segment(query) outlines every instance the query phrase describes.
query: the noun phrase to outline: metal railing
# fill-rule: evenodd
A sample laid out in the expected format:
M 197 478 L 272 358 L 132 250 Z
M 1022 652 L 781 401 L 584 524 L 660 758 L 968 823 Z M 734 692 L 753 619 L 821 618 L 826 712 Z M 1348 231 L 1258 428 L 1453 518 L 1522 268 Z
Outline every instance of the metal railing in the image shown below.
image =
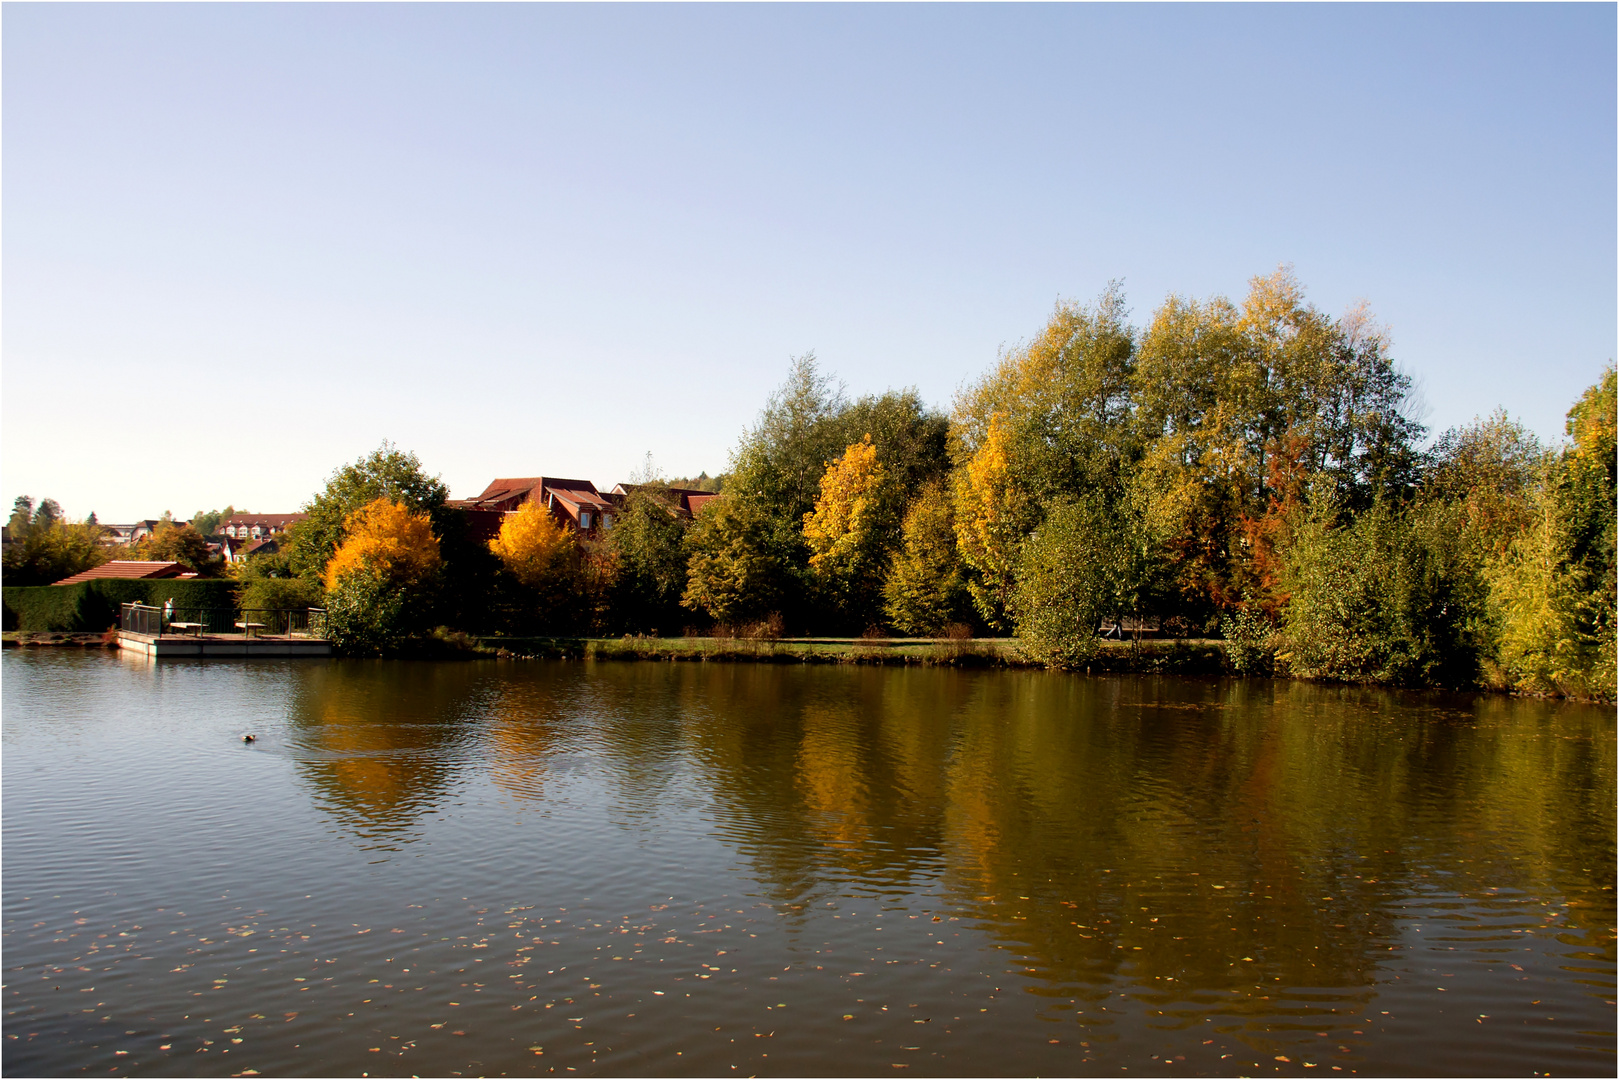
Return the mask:
M 161 635 L 163 628 L 162 610 L 158 608 L 138 603 L 126 603 L 121 606 L 120 627 L 122 631 L 155 637 Z
M 120 628 L 126 631 L 151 636 L 173 635 L 221 637 L 280 638 L 322 640 L 326 638 L 326 613 L 324 608 L 287 609 L 245 609 L 154 606 L 129 602 L 121 607 Z

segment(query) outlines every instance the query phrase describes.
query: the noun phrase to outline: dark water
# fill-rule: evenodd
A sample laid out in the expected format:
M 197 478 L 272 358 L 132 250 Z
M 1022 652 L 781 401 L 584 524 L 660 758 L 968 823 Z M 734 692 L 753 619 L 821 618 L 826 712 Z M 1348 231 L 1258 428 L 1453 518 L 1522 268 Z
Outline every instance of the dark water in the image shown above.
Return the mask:
M 3 659 L 4 1070 L 10 1075 L 543 1074 L 1612 1074 L 1615 1066 L 1615 716 L 1611 709 L 1478 697 L 1394 694 L 1283 683 L 1068 677 L 1028 673 L 667 664 L 134 662 L 106 654 L 8 650 Z

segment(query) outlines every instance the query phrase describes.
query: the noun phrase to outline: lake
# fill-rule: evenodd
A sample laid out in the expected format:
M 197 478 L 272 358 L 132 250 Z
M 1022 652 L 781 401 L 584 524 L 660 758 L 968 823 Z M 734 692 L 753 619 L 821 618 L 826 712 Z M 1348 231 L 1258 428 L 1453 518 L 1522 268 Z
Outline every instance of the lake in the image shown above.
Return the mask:
M 1613 1074 L 1615 1067 L 1615 710 L 1483 695 L 1412 694 L 1285 682 L 858 667 L 583 662 L 135 661 L 114 653 L 14 648 L 3 655 L 4 1069 L 9 1075 L 440 1075 Z

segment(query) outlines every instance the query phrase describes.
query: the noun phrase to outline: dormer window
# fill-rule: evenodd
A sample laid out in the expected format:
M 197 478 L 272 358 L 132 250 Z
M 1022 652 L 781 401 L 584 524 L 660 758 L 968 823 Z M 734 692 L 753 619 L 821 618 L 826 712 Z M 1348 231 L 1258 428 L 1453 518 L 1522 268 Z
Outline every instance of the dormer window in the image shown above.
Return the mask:
M 590 512 L 581 510 L 579 517 L 581 529 L 588 530 L 591 526 L 592 516 Z
M 610 530 L 613 526 L 613 515 L 607 513 L 603 513 L 601 521 L 603 529 Z

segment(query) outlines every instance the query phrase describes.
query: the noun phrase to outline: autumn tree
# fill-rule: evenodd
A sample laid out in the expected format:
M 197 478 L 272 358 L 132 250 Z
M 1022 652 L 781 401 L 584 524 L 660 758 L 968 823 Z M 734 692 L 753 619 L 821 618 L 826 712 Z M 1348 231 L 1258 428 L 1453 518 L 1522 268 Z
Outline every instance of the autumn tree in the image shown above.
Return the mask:
M 553 627 L 568 614 L 579 566 L 579 548 L 572 530 L 552 514 L 542 503 L 531 500 L 504 518 L 498 536 L 489 542 L 489 548 L 518 587 L 520 600 L 515 615 L 515 625 L 521 628 Z
M 349 653 L 372 653 L 395 649 L 405 638 L 426 628 L 431 616 L 441 562 L 439 546 L 427 514 L 381 496 L 348 515 L 343 524 L 344 539 L 324 569 L 329 632 L 335 644 Z
M 437 477 L 427 477 L 416 454 L 402 452 L 386 441 L 377 450 L 334 472 L 323 490 L 302 507 L 308 517 L 288 531 L 283 546 L 296 573 L 317 580 L 324 576 L 326 566 L 346 537 L 346 524 L 352 514 L 381 497 L 402 504 L 412 512 L 432 514 L 442 509 L 448 494 L 444 485 Z
M 827 466 L 820 483 L 820 493 L 813 510 L 803 516 L 803 533 L 810 550 L 809 567 L 825 603 L 847 624 L 867 624 L 879 616 L 882 585 L 891 552 L 898 545 L 904 496 L 894 478 L 879 460 L 869 432 L 860 441 L 848 445 L 841 456 Z
M 1278 590 L 1288 521 L 1322 497 L 1349 514 L 1361 512 L 1380 499 L 1410 496 L 1420 464 L 1414 446 L 1423 429 L 1408 416 L 1409 381 L 1390 358 L 1388 335 L 1362 306 L 1335 320 L 1309 304 L 1294 274 L 1285 267 L 1268 276 L 1254 278 L 1242 307 L 1222 298 L 1202 302 L 1171 296 L 1155 313 L 1142 337 L 1131 382 L 1135 424 L 1142 455 L 1138 472 L 1155 528 L 1166 538 L 1166 557 L 1176 576 L 1181 607 L 1196 621 L 1212 622 L 1220 612 L 1253 605 L 1274 613 L 1286 600 Z
M 1502 681 L 1519 689 L 1615 698 L 1615 596 L 1616 396 L 1615 369 L 1610 365 L 1570 411 L 1566 428 L 1570 442 L 1544 474 L 1532 500 L 1529 523 L 1491 568 L 1491 602 L 1499 621 L 1500 638 L 1496 660 Z
M 103 564 L 113 554 L 101 541 L 104 531 L 90 520 L 80 523 L 68 522 L 56 501 L 46 498 L 36 505 L 30 496 L 16 498 L 8 526 L 12 542 L 2 560 L 5 585 L 47 585 Z
M 958 396 L 952 418 L 951 441 L 956 470 L 956 525 L 959 551 L 970 572 L 969 583 L 979 614 L 993 627 L 1004 627 L 1019 545 L 1040 523 L 1048 506 L 1097 493 L 1117 497 L 1138 454 L 1131 417 L 1131 381 L 1135 360 L 1135 333 L 1128 323 L 1122 290 L 1114 283 L 1094 305 L 1060 304 L 1045 326 L 1032 340 L 1007 351 L 985 377 Z
M 883 585 L 884 612 L 891 624 L 907 634 L 935 636 L 950 624 L 971 618 L 971 599 L 956 548 L 952 499 L 948 487 L 940 480 L 925 486 L 906 512 L 901 531 L 901 541 Z

